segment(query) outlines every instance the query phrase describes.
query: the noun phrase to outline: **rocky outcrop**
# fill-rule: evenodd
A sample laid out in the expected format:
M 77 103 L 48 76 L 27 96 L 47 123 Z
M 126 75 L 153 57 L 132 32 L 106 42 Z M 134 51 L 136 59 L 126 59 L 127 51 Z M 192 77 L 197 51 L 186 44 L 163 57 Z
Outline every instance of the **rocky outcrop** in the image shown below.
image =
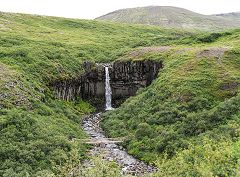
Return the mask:
M 102 65 L 96 65 L 92 63 L 84 63 L 83 65 L 85 72 L 77 78 L 64 80 L 58 80 L 51 84 L 53 87 L 56 93 L 57 98 L 69 101 L 74 100 L 79 97 L 83 99 L 89 100 L 89 101 L 94 103 L 100 102 L 97 100 L 103 99 L 105 94 L 105 77 L 104 66 Z
M 148 60 L 142 61 L 117 61 L 112 64 L 108 64 L 110 76 L 111 80 L 110 81 L 112 90 L 113 106 L 117 106 L 123 102 L 127 98 L 136 94 L 137 90 L 144 87 L 150 85 L 153 80 L 157 77 L 159 70 L 163 67 L 161 62 L 159 62 Z M 99 108 L 103 108 L 105 100 L 105 71 L 104 67 L 107 64 L 94 64 L 85 62 L 84 65 L 85 73 L 75 79 L 71 79 L 62 81 L 57 81 L 52 84 L 58 98 L 66 100 L 73 100 L 80 96 L 82 99 L 89 100 L 93 104 Z
M 121 102 L 125 100 L 127 98 L 131 96 L 135 95 L 138 89 L 141 88 L 149 86 L 152 82 L 157 76 L 160 68 L 162 68 L 162 63 L 161 63 L 154 61 L 147 60 L 143 61 L 118 61 L 114 63 L 112 69 L 110 73 L 111 81 L 113 103 L 117 105 L 119 101 Z

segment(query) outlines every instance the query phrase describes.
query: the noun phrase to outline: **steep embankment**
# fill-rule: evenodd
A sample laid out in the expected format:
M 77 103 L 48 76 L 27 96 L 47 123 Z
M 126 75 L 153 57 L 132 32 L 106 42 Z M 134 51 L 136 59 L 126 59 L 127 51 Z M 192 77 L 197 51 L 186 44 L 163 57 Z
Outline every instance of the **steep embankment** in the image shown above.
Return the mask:
M 144 48 L 136 50 L 123 57 L 126 60 L 137 60 L 152 59 L 163 62 L 163 70 L 160 70 L 157 80 L 150 86 L 146 89 L 141 90 L 136 96 L 129 99 L 119 108 L 114 111 L 105 114 L 103 126 L 108 135 L 112 137 L 123 136 L 127 136 L 128 140 L 125 142 L 125 146 L 131 154 L 143 160 L 158 164 L 160 171 L 156 176 L 225 176 L 236 176 L 238 173 L 239 152 L 240 102 L 239 92 L 240 86 L 240 50 L 238 42 L 240 38 L 240 32 L 237 30 L 230 33 L 226 36 L 220 38 L 201 47 L 187 46 L 169 48 L 168 50 L 157 52 L 143 52 Z
M 231 28 L 240 27 L 239 16 L 227 15 L 204 15 L 193 12 L 182 8 L 166 6 L 151 6 L 147 7 L 143 7 L 124 9 L 118 10 L 99 17 L 95 19 L 99 20 L 110 21 L 114 22 L 123 23 L 138 24 L 153 25 L 170 28 L 194 29 L 207 30 L 215 30 Z
M 44 176 L 56 174 L 64 176 L 83 159 L 86 147 L 81 143 L 71 142 L 72 138 L 81 139 L 87 137 L 79 125 L 82 115 L 94 110 L 89 104 L 77 97 L 75 101 L 69 102 L 55 99 L 50 83 L 56 80 L 62 80 L 76 78 L 83 73 L 83 69 L 82 65 L 83 61 L 92 61 L 101 62 L 112 61 L 131 49 L 140 46 L 144 46 L 177 43 L 183 38 L 189 35 L 189 33 L 172 30 L 167 31 L 154 27 L 132 26 L 91 21 L 50 17 L 31 15 L 4 13 L 0 13 L 0 115 L 1 133 L 0 142 L 0 176 L 38 176 Z

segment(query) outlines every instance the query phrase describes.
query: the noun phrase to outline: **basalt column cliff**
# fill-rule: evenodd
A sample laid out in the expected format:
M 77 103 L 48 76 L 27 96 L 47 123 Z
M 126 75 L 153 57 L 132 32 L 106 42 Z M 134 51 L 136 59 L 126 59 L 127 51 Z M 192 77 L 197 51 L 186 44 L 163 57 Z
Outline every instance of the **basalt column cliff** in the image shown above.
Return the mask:
M 143 61 L 117 61 L 112 64 L 102 64 L 84 63 L 85 73 L 80 76 L 76 79 L 62 80 L 57 81 L 52 84 L 58 98 L 66 100 L 73 100 L 79 97 L 85 100 L 89 100 L 92 104 L 101 109 L 104 107 L 105 97 L 105 71 L 104 66 L 108 65 L 109 69 L 110 79 L 110 83 L 112 90 L 112 99 L 114 107 L 118 106 L 125 100 L 129 97 L 135 95 L 138 89 L 150 85 L 153 80 L 157 77 L 159 70 L 163 67 L 161 62 L 159 62 L 148 60 Z

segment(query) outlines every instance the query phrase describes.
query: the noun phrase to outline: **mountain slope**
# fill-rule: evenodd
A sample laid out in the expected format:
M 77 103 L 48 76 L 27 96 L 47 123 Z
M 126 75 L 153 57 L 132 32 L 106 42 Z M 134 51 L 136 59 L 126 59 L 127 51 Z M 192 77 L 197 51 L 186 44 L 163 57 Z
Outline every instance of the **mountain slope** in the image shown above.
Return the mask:
M 125 23 L 142 24 L 153 25 L 171 28 L 197 29 L 208 30 L 218 29 L 231 28 L 240 27 L 240 22 L 235 21 L 230 18 L 224 18 L 221 16 L 209 16 L 200 14 L 181 8 L 165 6 L 151 6 L 147 7 L 144 7 L 124 9 L 115 11 L 97 18 L 97 20 L 103 20 L 115 22 Z
M 232 13 L 218 14 L 217 14 L 214 16 L 220 17 L 224 17 L 224 18 L 232 20 L 236 22 L 237 23 L 239 23 L 240 21 L 240 12 L 234 12 Z

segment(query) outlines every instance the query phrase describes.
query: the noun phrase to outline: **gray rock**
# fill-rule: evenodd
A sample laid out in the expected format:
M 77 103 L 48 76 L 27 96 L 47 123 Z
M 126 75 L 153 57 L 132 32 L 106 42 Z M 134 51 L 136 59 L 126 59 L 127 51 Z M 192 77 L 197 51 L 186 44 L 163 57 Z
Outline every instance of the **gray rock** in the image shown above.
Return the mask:
M 91 150 L 89 154 L 93 156 L 95 156 L 103 153 L 104 151 L 104 159 L 108 161 L 116 161 L 118 164 L 122 169 L 122 174 L 128 174 L 140 176 L 148 176 L 152 173 L 157 170 L 156 167 L 150 166 L 128 154 L 122 147 L 115 144 L 108 140 L 102 132 L 102 130 L 99 124 L 100 120 L 101 122 L 101 117 L 100 114 L 90 115 L 83 120 L 83 124 L 84 129 L 89 136 L 91 137 L 92 141 L 97 141 L 101 140 L 105 143 L 100 143 L 100 146 L 96 144 Z

